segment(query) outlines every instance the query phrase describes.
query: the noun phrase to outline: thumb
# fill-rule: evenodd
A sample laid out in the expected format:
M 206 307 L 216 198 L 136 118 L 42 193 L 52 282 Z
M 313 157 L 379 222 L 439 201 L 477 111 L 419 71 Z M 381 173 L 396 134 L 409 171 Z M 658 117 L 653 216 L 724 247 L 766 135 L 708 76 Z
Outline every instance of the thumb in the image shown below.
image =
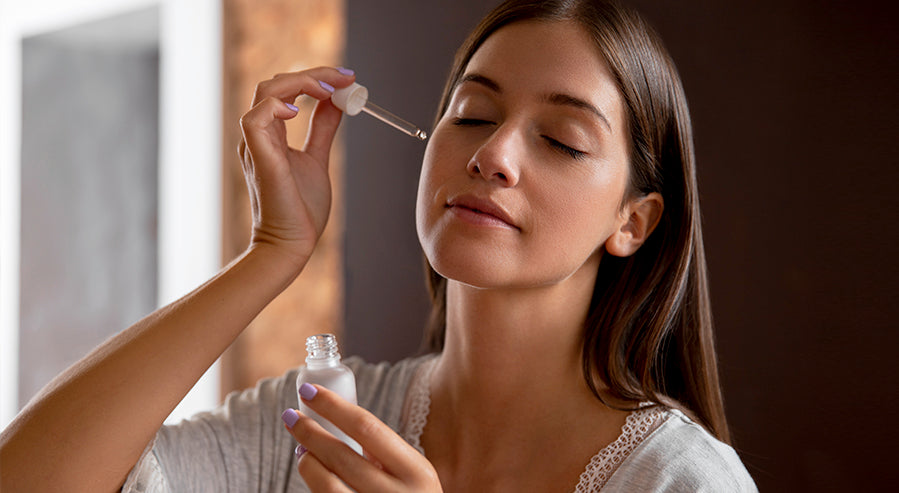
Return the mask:
M 315 160 L 328 166 L 330 150 L 343 113 L 331 103 L 330 99 L 320 100 L 316 105 L 311 117 L 310 124 L 310 128 L 304 148 L 304 151 Z

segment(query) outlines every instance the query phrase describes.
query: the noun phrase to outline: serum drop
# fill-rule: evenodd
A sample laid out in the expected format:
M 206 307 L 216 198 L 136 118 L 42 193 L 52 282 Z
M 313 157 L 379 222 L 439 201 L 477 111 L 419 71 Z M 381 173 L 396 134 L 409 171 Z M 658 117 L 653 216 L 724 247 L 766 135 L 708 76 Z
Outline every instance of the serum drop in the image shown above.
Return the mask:
M 302 384 L 307 383 L 320 385 L 336 393 L 353 404 L 357 404 L 355 377 L 351 370 L 340 362 L 341 358 L 338 350 L 336 338 L 333 334 L 319 334 L 307 338 L 306 342 L 307 356 L 305 360 L 306 366 L 300 369 L 297 379 L 297 393 Z M 362 447 L 355 441 L 331 423 L 307 407 L 299 397 L 299 410 L 304 414 L 312 418 L 326 430 L 345 443 L 358 453 L 362 454 Z

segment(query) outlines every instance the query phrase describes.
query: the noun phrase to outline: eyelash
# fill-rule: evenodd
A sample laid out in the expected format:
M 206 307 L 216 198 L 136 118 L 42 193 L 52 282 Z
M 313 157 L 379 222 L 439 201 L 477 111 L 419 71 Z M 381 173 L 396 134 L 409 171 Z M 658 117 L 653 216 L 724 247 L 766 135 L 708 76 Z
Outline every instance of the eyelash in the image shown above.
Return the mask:
M 484 120 L 465 118 L 457 118 L 453 120 L 453 124 L 459 126 L 477 126 L 489 124 L 494 123 Z
M 543 138 L 555 149 L 566 154 L 572 158 L 580 161 L 586 157 L 587 153 L 573 148 L 562 143 L 554 139 L 544 135 Z M 453 120 L 453 124 L 457 126 L 477 126 L 493 124 L 493 122 L 484 120 L 465 118 L 457 118 Z
M 553 147 L 558 150 L 567 154 L 574 159 L 578 160 L 582 160 L 586 157 L 587 153 L 573 148 L 566 145 L 556 140 L 546 136 L 542 136 L 549 142 L 549 144 Z

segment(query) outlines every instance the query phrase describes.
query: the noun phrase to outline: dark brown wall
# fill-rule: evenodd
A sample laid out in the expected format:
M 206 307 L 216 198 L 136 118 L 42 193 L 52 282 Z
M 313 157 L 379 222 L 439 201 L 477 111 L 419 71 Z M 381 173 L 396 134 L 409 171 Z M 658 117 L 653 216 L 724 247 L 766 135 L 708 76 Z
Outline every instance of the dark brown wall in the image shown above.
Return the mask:
M 662 34 L 681 71 L 693 115 L 714 306 L 725 395 L 737 448 L 762 491 L 866 491 L 898 480 L 892 450 L 899 441 L 894 384 L 897 310 L 896 213 L 897 150 L 897 31 L 893 4 L 802 0 L 746 2 L 632 0 Z M 354 121 L 347 125 L 347 336 L 349 349 L 370 359 L 396 359 L 417 349 L 426 308 L 413 215 L 417 171 L 423 146 L 379 124 Z M 372 99 L 420 124 L 429 124 L 455 45 L 492 2 L 421 2 L 349 0 L 348 59 L 372 91 Z
M 873 491 L 888 475 L 897 478 L 891 452 L 899 436 L 894 405 L 896 326 L 896 234 L 897 128 L 895 122 L 899 38 L 893 9 L 873 3 L 791 0 L 751 2 L 636 2 L 662 33 L 681 71 L 693 115 L 714 308 L 728 412 L 739 449 L 762 491 Z

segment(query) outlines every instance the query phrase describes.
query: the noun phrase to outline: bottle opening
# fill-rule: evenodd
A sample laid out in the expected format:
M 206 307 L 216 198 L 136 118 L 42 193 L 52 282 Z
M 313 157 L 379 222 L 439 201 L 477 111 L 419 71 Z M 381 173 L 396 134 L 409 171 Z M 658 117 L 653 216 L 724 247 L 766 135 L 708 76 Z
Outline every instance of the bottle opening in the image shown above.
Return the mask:
M 324 361 L 334 359 L 338 360 L 340 359 L 336 337 L 332 334 L 319 334 L 308 337 L 306 341 L 307 357 L 306 359 L 307 363 L 314 361 Z

